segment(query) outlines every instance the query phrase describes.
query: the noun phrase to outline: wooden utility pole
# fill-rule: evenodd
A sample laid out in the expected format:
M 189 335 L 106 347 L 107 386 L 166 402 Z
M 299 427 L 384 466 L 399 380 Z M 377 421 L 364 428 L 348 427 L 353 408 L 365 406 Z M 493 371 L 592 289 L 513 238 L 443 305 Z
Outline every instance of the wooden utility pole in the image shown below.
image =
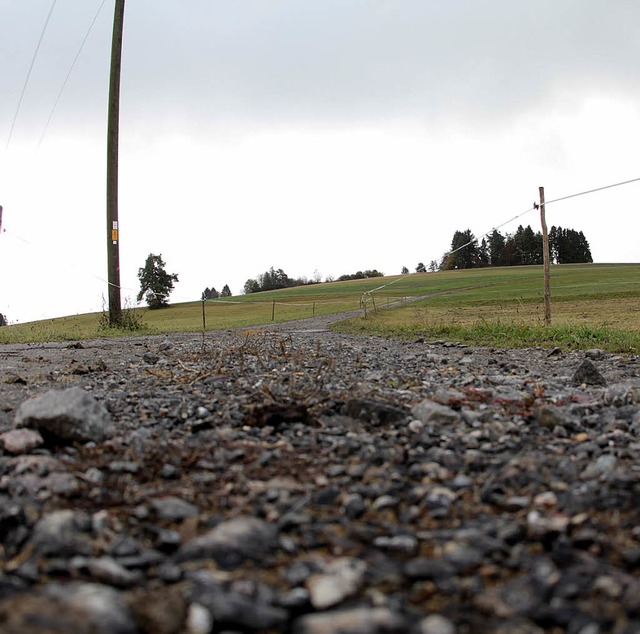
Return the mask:
M 107 224 L 109 323 L 113 327 L 121 324 L 121 298 L 119 252 L 118 197 L 118 167 L 120 82 L 125 0 L 116 0 L 115 9 L 112 41 L 108 117 L 107 152 Z
M 545 214 L 545 202 L 544 187 L 539 187 L 541 224 L 542 226 L 543 248 L 544 287 L 544 322 L 545 326 L 551 325 L 551 309 L 550 286 L 550 271 L 549 244 L 548 233 Z

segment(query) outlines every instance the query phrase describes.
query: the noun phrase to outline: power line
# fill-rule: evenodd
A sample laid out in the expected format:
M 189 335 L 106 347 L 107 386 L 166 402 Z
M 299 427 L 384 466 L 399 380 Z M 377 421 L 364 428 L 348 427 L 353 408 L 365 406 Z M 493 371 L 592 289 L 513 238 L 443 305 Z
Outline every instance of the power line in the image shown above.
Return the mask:
M 22 90 L 14 117 L 12 123 L 6 145 L 5 150 L 8 150 L 13 132 L 15 126 L 30 77 L 32 71 L 42 42 L 44 38 L 48 25 L 50 19 L 56 4 L 58 0 L 53 0 L 50 10 L 44 25 L 31 62 Z
M 640 181 L 640 177 L 608 185 L 585 191 L 565 196 L 545 202 L 545 206 L 557 202 L 584 195 L 620 186 Z
M 545 201 L 545 207 L 551 204 L 577 197 L 632 183 L 640 181 L 640 177 L 639 177 L 615 183 L 584 191 L 560 197 L 549 201 Z M 487 236 L 492 232 L 506 225 L 538 208 L 536 204 L 532 207 L 497 226 L 485 233 L 481 234 L 480 238 Z M 449 256 L 477 242 L 477 238 L 474 239 L 459 247 L 454 250 L 448 252 L 444 255 Z
M 640 177 L 587 190 L 560 197 L 544 203 L 546 205 L 581 196 L 640 181 Z M 536 209 L 535 205 L 526 210 L 516 215 L 493 228 L 480 236 L 482 238 L 489 235 L 493 231 L 498 229 L 531 212 Z M 126 290 L 134 292 L 137 290 L 130 287 L 124 287 L 114 284 L 95 274 L 87 273 L 84 277 L 89 277 L 116 287 L 121 290 Z M 227 300 L 217 299 L 215 300 L 206 300 L 215 303 L 240 304 L 254 304 L 259 303 L 272 304 L 271 301 L 262 302 L 256 301 L 239 302 L 232 300 Z M 30 247 L 34 248 L 35 246 L 31 241 L 5 228 L 4 227 L 3 232 L 22 242 Z M 367 291 L 366 294 L 371 294 L 402 280 L 410 274 L 403 274 L 391 282 Z M 477 242 L 477 237 L 475 239 L 445 254 L 447 256 L 451 255 Z M 311 304 L 275 302 L 278 304 L 289 305 L 311 305 Z M 199 301 L 194 299 L 181 296 L 176 296 L 187 301 Z M 69 261 L 65 263 L 75 270 L 76 265 Z M 333 302 L 318 302 L 324 304 L 329 304 Z M 101 7 L 105 4 L 107 0 L 103 0 Z M 2 206 L 0 207 L 0 219 L 1 215 Z
M 102 1 L 87 31 L 76 55 L 59 92 L 45 125 L 37 147 L 39 149 L 46 133 L 65 88 L 78 60 L 81 54 L 85 44 L 93 28 L 106 1 L 107 0 L 102 0 Z
M 480 235 L 480 238 L 483 238 L 493 232 L 500 228 L 529 213 L 535 209 L 535 207 L 532 207 L 524 212 L 520 213 L 508 220 L 494 227 L 490 230 Z M 474 239 L 451 251 L 446 252 L 444 256 L 449 256 L 473 244 L 478 242 L 478 238 L 474 238 Z

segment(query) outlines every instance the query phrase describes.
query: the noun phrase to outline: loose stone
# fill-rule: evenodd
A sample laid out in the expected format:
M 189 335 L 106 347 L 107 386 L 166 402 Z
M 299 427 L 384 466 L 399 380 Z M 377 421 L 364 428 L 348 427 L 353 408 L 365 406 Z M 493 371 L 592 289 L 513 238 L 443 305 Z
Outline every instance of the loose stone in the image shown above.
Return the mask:
M 606 386 L 608 383 L 590 359 L 585 359 L 576 371 L 573 377 L 573 382 L 576 386 L 582 384 L 600 386 Z
M 311 602 L 316 609 L 325 609 L 340 603 L 349 597 L 357 593 L 361 586 L 366 569 L 366 562 L 353 558 L 340 558 L 327 565 L 322 574 L 315 575 L 309 578 L 306 585 L 310 595 Z
M 640 514 L 638 509 L 640 430 L 638 356 L 529 349 L 500 350 L 451 344 L 366 338 L 275 324 L 256 331 L 226 331 L 85 342 L 81 345 L 0 346 L 0 356 L 8 349 L 15 382 L 0 363 L 0 631 L 30 634 L 129 634 L 396 632 L 406 634 L 496 633 L 509 634 L 640 632 Z M 59 385 L 71 385 L 77 396 L 108 413 L 96 431 L 77 433 L 90 417 L 75 411 L 55 418 L 52 428 L 16 412 L 52 387 L 66 408 L 70 397 Z M 585 359 L 595 364 L 607 387 L 594 375 L 574 376 Z M 153 367 L 142 357 L 167 341 Z
M 330 612 L 307 615 L 300 618 L 295 622 L 293 630 L 294 634 L 324 634 L 342 632 L 352 634 L 380 634 L 385 633 L 392 634 L 406 632 L 407 624 L 404 618 L 386 608 L 378 608 L 360 607 L 347 610 L 338 610 Z
M 220 566 L 233 568 L 240 564 L 245 558 L 257 560 L 274 552 L 278 548 L 277 530 L 275 526 L 257 518 L 241 516 L 220 524 L 207 533 L 191 540 L 182 546 L 177 554 L 178 561 L 184 561 L 213 558 Z
M 44 444 L 43 438 L 39 432 L 27 429 L 18 429 L 6 432 L 0 435 L 0 443 L 6 452 L 14 455 L 30 453 L 34 449 Z
M 455 425 L 462 421 L 461 415 L 450 407 L 429 400 L 425 400 L 413 406 L 411 413 L 415 418 L 425 424 L 451 425 Z
M 24 402 L 19 408 L 16 414 L 15 423 L 16 427 L 28 427 L 59 440 L 84 442 L 91 441 L 100 442 L 105 440 L 116 432 L 112 423 L 111 416 L 105 407 L 85 391 L 77 387 L 73 387 L 65 390 L 51 390 L 43 395 Z

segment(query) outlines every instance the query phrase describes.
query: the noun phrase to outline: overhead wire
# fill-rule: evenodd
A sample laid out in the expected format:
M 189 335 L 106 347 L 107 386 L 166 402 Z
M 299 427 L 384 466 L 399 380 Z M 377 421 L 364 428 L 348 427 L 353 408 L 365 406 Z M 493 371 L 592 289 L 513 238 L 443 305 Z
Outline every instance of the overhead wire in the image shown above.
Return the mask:
M 107 0 L 102 0 L 102 1 L 83 39 L 59 92 L 45 125 L 38 143 L 37 149 L 39 150 L 59 102 L 77 62 L 81 54 L 85 44 Z
M 577 197 L 629 184 L 640 181 L 640 177 L 631 179 L 595 188 L 571 194 L 544 202 L 545 207 L 551 204 Z M 480 238 L 484 238 L 494 231 L 510 223 L 524 215 L 539 208 L 535 202 L 532 207 L 497 226 L 487 232 L 480 235 Z M 477 242 L 479 238 L 474 239 L 459 247 L 451 251 L 445 253 L 445 257 L 449 256 Z
M 580 196 L 589 194 L 640 181 L 640 177 L 635 178 L 599 187 L 575 193 L 564 196 L 545 202 L 545 206 Z M 481 235 L 481 238 L 489 235 L 492 231 L 496 230 L 533 211 L 537 208 L 535 205 L 525 211 L 518 214 L 496 226 L 489 231 Z M 365 291 L 365 295 L 369 295 L 386 287 L 399 282 L 410 274 L 404 274 L 388 283 L 369 290 Z M 34 246 L 32 242 L 13 232 L 4 228 L 3 232 L 7 233 L 30 247 Z M 479 240 L 475 237 L 474 239 L 459 247 L 454 250 L 447 252 L 445 256 L 451 255 L 475 243 Z M 118 286 L 109 282 L 99 275 L 90 273 L 86 275 L 111 286 Z M 218 299 L 214 300 L 207 300 L 217 303 L 264 303 L 262 302 L 237 302 L 233 300 L 225 300 Z M 133 288 L 119 286 L 120 290 L 127 290 L 135 292 Z M 198 301 L 183 297 L 180 298 L 189 301 Z
M 33 242 L 16 233 L 11 229 L 5 227 L 2 231 L 3 234 L 7 234 L 9 237 L 14 239 L 33 249 L 41 250 L 44 246 Z M 115 286 L 123 290 L 135 291 L 136 290 L 129 287 L 118 286 L 106 280 L 102 277 L 94 273 L 86 272 L 81 276 L 87 279 L 92 278 L 111 286 Z M 78 270 L 78 263 L 63 257 L 57 261 L 62 265 L 67 267 L 75 272 Z
M 15 127 L 34 66 L 42 43 L 46 34 L 49 23 L 58 0 L 53 0 L 44 24 L 32 58 L 11 125 L 6 147 L 9 148 Z M 82 52 L 88 38 L 107 0 L 102 0 L 87 30 L 55 101 L 44 128 L 37 147 L 40 148 L 44 138 L 66 86 Z M 573 198 L 636 182 L 640 181 L 640 177 L 591 189 L 550 200 L 545 202 L 545 206 Z M 496 226 L 480 236 L 482 238 L 532 211 L 538 207 L 534 203 L 534 206 Z M 447 257 L 477 242 L 477 237 L 465 244 L 445 254 Z M 367 292 L 374 292 L 399 281 L 405 277 L 403 274 L 400 278 Z M 30 244 L 27 240 L 16 236 L 25 243 Z M 101 277 L 94 275 L 97 280 L 104 281 Z
M 640 177 L 591 189 L 557 198 L 549 201 L 545 201 L 545 206 L 569 199 L 624 185 L 640 181 Z M 494 227 L 480 236 L 482 238 L 525 215 L 539 208 L 535 203 L 533 206 L 498 225 Z M 364 292 L 364 295 L 370 295 L 402 280 L 412 274 L 402 274 L 396 279 L 390 282 Z M 459 247 L 446 253 L 445 256 L 449 256 L 475 243 L 479 240 L 476 238 Z M 215 299 L 215 303 L 264 303 L 262 302 L 238 302 L 231 300 L 223 300 Z
M 518 214 L 506 221 L 494 227 L 488 231 L 480 235 L 480 238 L 484 238 L 493 232 L 506 225 L 534 210 L 535 209 L 534 205 L 527 210 Z M 445 253 L 445 258 L 469 246 L 478 242 L 478 238 L 474 237 L 473 239 L 459 247 L 453 250 L 449 251 Z
M 640 177 L 596 188 L 565 196 L 548 201 L 545 201 L 545 207 L 551 204 L 572 198 L 616 187 L 640 181 Z
M 27 74 L 13 119 L 5 148 L 5 151 L 8 150 L 16 123 L 26 91 L 29 81 L 38 53 L 46 32 L 50 19 L 55 7 L 57 0 L 53 0 L 51 7 L 48 14 L 41 33 L 29 68 Z

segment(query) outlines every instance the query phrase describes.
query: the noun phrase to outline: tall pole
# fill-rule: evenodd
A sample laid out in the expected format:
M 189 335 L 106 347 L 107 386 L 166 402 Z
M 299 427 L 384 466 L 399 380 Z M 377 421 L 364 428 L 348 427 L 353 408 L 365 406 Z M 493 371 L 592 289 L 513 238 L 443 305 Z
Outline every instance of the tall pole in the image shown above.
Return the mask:
M 116 0 L 112 41 L 108 117 L 107 150 L 107 225 L 109 322 L 111 326 L 120 326 L 121 318 L 121 307 L 119 249 L 118 202 L 118 167 L 120 82 L 125 0 Z
M 551 310 L 550 287 L 550 271 L 549 244 L 548 233 L 545 214 L 545 200 L 544 187 L 539 187 L 540 203 L 540 209 L 543 243 L 543 257 L 544 279 L 544 322 L 545 326 L 551 325 Z

